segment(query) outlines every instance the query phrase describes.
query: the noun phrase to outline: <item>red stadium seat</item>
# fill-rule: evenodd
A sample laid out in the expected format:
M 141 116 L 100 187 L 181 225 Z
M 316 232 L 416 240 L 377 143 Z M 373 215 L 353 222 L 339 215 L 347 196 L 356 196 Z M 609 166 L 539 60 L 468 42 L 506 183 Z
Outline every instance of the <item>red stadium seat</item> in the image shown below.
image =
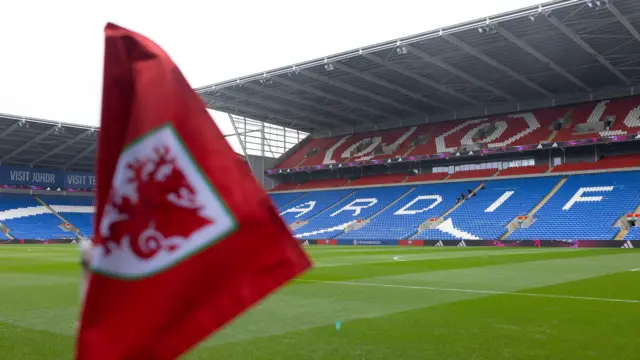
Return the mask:
M 351 186 L 374 185 L 379 184 L 388 184 L 401 183 L 407 178 L 407 174 L 385 174 L 387 175 L 364 176 L 356 180 L 352 180 L 349 184 Z
M 440 172 L 442 173 L 429 173 L 419 174 L 414 176 L 410 176 L 406 181 L 406 182 L 411 183 L 418 182 L 437 181 L 441 181 L 446 179 L 449 175 L 448 173 L 444 173 Z
M 640 155 L 623 155 L 621 156 L 616 156 L 606 157 L 597 162 L 589 162 L 567 163 L 559 165 L 553 168 L 551 172 L 569 172 L 584 171 L 606 169 L 614 169 L 634 167 L 640 167 Z
M 497 171 L 497 169 L 488 169 L 484 170 L 459 171 L 454 173 L 449 176 L 448 180 L 462 179 L 481 178 L 492 177 Z
M 270 190 L 273 191 L 288 191 L 297 189 L 299 184 L 295 183 L 281 183 L 272 189 Z
M 435 154 L 454 151 L 464 144 L 474 143 L 493 148 L 522 145 L 532 145 L 548 141 L 562 141 L 636 133 L 640 130 L 640 96 L 553 108 L 475 119 L 448 121 L 440 123 L 369 132 L 335 137 L 312 140 L 280 164 L 279 168 L 306 166 L 364 160 L 383 160 L 395 157 Z M 574 134 L 577 125 L 601 121 L 608 117 L 615 117 L 615 121 L 610 129 L 596 133 Z M 565 117 L 571 120 L 569 126 L 554 132 L 552 126 L 554 122 Z
M 299 184 L 298 190 L 308 189 L 327 188 L 332 188 L 345 186 L 348 183 L 348 179 L 329 179 L 327 180 L 313 180 L 303 184 Z
M 538 174 L 547 172 L 549 170 L 549 166 L 544 165 L 540 166 L 534 166 L 516 167 L 512 167 L 501 171 L 495 176 L 514 176 L 521 175 Z

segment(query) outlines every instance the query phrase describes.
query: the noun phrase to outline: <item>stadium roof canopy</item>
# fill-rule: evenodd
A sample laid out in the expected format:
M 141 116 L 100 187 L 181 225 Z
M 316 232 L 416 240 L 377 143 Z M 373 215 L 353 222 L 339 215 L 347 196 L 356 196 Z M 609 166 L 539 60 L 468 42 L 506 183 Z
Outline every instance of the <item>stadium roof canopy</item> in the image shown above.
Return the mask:
M 61 168 L 70 170 L 93 171 L 95 163 L 95 151 L 97 143 L 96 138 L 98 130 L 93 127 L 79 126 L 44 120 L 18 116 L 0 114 L 0 165 L 13 165 L 49 168 Z
M 502 113 L 634 94 L 638 92 L 634 86 L 640 83 L 640 0 L 557 0 L 515 11 L 435 30 L 227 81 L 196 89 L 210 108 L 308 132 L 332 134 Z

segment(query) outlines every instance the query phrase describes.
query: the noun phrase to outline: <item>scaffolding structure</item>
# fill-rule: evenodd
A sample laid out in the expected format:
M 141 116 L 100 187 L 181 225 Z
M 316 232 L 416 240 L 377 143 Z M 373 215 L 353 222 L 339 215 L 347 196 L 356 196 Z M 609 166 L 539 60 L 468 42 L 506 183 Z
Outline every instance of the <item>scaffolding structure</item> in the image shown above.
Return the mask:
M 278 158 L 310 134 L 307 133 L 251 119 L 241 116 L 229 114 L 229 118 L 234 130 L 234 134 L 227 136 L 235 136 L 240 144 L 244 156 L 252 155 L 270 158 Z
M 234 133 L 225 135 L 227 137 L 235 137 L 239 143 L 244 156 L 256 177 L 264 180 L 263 170 L 257 173 L 253 163 L 248 156 L 255 156 L 264 160 L 266 158 L 272 158 L 276 159 L 280 157 L 310 134 L 308 133 L 252 119 L 242 116 L 228 114 Z

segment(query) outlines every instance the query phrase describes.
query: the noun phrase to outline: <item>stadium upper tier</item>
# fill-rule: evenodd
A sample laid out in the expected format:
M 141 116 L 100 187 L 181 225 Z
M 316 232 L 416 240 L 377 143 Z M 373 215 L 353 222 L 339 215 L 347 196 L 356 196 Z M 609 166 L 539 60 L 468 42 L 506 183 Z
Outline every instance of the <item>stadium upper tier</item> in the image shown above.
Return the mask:
M 368 132 L 336 137 L 312 139 L 307 143 L 279 164 L 278 168 L 292 168 L 325 164 L 335 164 L 366 160 L 378 160 L 415 155 L 426 155 L 453 152 L 465 146 L 476 146 L 494 148 L 509 146 L 529 145 L 550 142 L 631 134 L 640 132 L 640 96 L 586 103 L 575 105 L 466 120 L 458 120 L 380 131 Z
M 375 240 L 401 240 L 405 239 L 428 240 L 625 240 L 637 239 L 640 233 L 634 219 L 631 223 L 629 214 L 640 214 L 640 171 L 539 177 L 513 179 L 377 187 L 357 189 L 271 194 L 284 220 L 291 225 L 295 235 L 302 239 Z

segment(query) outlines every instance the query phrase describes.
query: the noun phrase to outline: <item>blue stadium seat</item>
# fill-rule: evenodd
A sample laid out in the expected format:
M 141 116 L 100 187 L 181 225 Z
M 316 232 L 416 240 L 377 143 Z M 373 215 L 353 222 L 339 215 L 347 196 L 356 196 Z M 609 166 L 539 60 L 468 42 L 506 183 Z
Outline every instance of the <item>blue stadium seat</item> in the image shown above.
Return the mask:
M 70 223 L 79 229 L 81 235 L 92 237 L 93 235 L 93 221 L 95 210 L 93 197 L 79 196 L 42 196 L 39 198 L 49 205 Z
M 418 239 L 444 240 L 466 239 L 498 239 L 507 231 L 506 227 L 516 216 L 525 215 L 535 207 L 551 190 L 559 181 L 560 177 L 544 177 L 540 178 L 532 178 L 491 181 L 486 182 L 484 188 L 445 217 L 450 220 L 453 228 L 431 229 L 425 230 L 413 238 Z
M 396 203 L 375 217 L 371 222 L 360 229 L 349 231 L 339 236 L 340 239 L 359 240 L 373 239 L 384 240 L 398 240 L 408 238 L 416 233 L 420 224 L 433 217 L 438 217 L 453 206 L 457 197 L 471 189 L 475 189 L 481 182 L 462 182 L 460 183 L 449 183 L 417 186 L 413 191 Z
M 365 220 L 386 207 L 412 188 L 407 186 L 395 186 L 393 187 L 365 188 L 357 191 L 352 195 L 345 198 L 315 218 L 309 223 L 295 231 L 296 236 L 305 239 L 329 239 L 334 238 L 344 232 L 345 225 L 358 220 Z
M 487 181 L 483 190 L 447 215 L 443 224 L 436 229 L 428 229 L 414 235 L 419 225 L 433 217 L 439 217 L 455 204 L 456 197 L 478 186 L 478 182 L 432 184 L 416 186 L 412 192 L 379 214 L 361 228 L 345 231 L 347 225 L 356 220 L 365 220 L 383 209 L 409 190 L 411 186 L 365 188 L 339 201 L 349 190 L 329 190 L 306 195 L 289 205 L 287 209 L 298 206 L 304 209 L 304 205 L 312 200 L 318 202 L 319 207 L 308 213 L 280 211 L 287 222 L 312 219 L 308 223 L 294 231 L 298 237 L 306 239 L 320 239 L 337 238 L 347 240 L 393 240 L 406 238 L 446 240 L 465 239 L 498 239 L 506 233 L 508 223 L 518 216 L 528 214 L 553 188 L 561 180 L 559 176 Z M 614 225 L 620 217 L 633 211 L 640 203 L 640 172 L 620 172 L 613 173 L 578 175 L 571 176 L 536 214 L 530 227 L 516 230 L 507 238 L 515 240 L 602 240 L 613 239 L 620 229 Z M 632 228 L 625 239 L 640 239 L 640 229 Z M 325 208 L 330 209 L 315 216 Z
M 640 240 L 640 227 L 632 227 L 627 234 L 624 239 L 625 240 Z
M 285 221 L 286 223 L 291 224 L 297 221 L 304 221 L 313 217 L 350 194 L 354 192 L 353 190 L 329 190 L 323 191 L 310 192 L 293 202 L 279 209 L 281 216 Z
M 531 227 L 517 230 L 510 235 L 509 239 L 519 240 L 526 239 L 555 240 L 608 240 L 613 239 L 620 229 L 614 226 L 617 220 L 624 215 L 634 210 L 640 203 L 640 172 L 619 172 L 570 176 L 566 182 L 550 200 L 536 213 L 534 222 Z
M 282 206 L 286 205 L 294 200 L 295 200 L 305 193 L 296 192 L 294 193 L 286 193 L 270 194 L 270 196 L 276 207 L 276 208 L 280 209 Z
M 10 230 L 10 232 L 16 239 L 36 239 L 45 240 L 69 237 L 69 233 L 62 230 L 59 226 L 62 222 L 59 218 L 34 198 L 28 195 L 0 194 L 0 222 L 4 223 Z

